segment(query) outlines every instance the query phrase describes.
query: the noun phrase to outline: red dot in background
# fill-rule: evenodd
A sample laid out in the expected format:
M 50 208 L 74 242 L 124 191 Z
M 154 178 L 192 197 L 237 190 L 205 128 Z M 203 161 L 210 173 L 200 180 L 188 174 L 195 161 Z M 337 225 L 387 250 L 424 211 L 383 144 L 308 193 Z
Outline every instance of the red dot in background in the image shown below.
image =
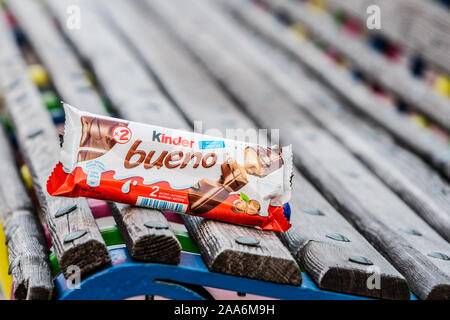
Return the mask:
M 5 20 L 7 24 L 11 29 L 15 29 L 18 25 L 18 24 L 15 18 L 11 13 L 12 12 L 6 11 L 5 14 Z
M 348 18 L 343 24 L 343 29 L 349 34 L 353 36 L 357 36 L 361 34 L 362 32 L 362 26 L 360 21 L 356 19 L 352 18 Z

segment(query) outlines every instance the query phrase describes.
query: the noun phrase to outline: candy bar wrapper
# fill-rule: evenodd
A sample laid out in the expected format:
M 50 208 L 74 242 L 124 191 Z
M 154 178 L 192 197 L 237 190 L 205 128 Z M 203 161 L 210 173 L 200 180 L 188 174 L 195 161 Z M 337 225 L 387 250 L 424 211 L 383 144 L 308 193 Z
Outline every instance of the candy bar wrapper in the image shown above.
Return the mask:
M 269 147 L 204 135 L 197 133 L 160 127 L 117 119 L 83 112 L 65 104 L 66 119 L 64 140 L 61 151 L 60 163 L 56 166 L 47 183 L 48 193 L 53 196 L 76 197 L 86 197 L 124 203 L 137 206 L 203 217 L 241 225 L 253 226 L 261 229 L 283 232 L 290 228 L 289 217 L 290 212 L 288 202 L 291 192 L 292 166 L 292 155 L 291 146 L 281 148 L 277 146 Z

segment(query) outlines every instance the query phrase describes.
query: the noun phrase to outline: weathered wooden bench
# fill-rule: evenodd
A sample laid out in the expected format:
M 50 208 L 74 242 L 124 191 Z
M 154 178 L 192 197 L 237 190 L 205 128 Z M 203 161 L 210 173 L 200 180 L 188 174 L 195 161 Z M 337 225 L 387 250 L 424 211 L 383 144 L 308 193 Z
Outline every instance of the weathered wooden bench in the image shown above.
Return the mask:
M 18 146 L 11 145 L 4 131 L 0 135 L 2 180 L 0 186 L 2 204 L 0 214 L 9 253 L 8 271 L 13 276 L 12 299 L 120 299 L 141 295 L 157 295 L 175 299 L 201 299 L 213 297 L 203 286 L 282 299 L 358 299 L 366 297 L 390 299 L 450 299 L 450 186 L 443 176 L 450 177 L 450 149 L 447 142 L 436 139 L 391 109 L 378 107 L 379 101 L 332 63 L 312 44 L 295 36 L 292 29 L 274 17 L 282 9 L 312 29 L 317 25 L 302 10 L 290 7 L 305 5 L 286 1 L 265 1 L 266 9 L 251 1 L 195 1 L 47 0 L 42 3 L 28 0 L 7 0 L 7 10 L 17 19 L 0 27 L 0 87 L 4 110 L 13 123 L 12 135 Z M 49 197 L 45 191 L 45 182 L 58 158 L 58 133 L 55 126 L 57 112 L 48 112 L 43 92 L 51 91 L 62 100 L 93 113 L 114 115 L 125 119 L 190 130 L 197 120 L 202 120 L 203 130 L 280 128 L 281 143 L 293 145 L 296 166 L 292 198 L 290 202 L 292 229 L 283 235 L 189 216 L 177 217 L 170 213 L 99 201 Z M 414 106 L 446 129 L 445 115 L 450 101 L 434 97 L 439 105 L 427 114 L 422 99 Z M 48 73 L 49 81 L 38 86 L 28 78 L 27 67 L 40 62 Z M 81 29 L 66 28 L 67 7 L 78 5 L 82 15 Z M 25 190 L 16 167 L 22 156 L 31 176 L 32 188 Z M 74 274 L 73 266 L 77 266 L 82 278 L 81 289 L 71 288 L 68 281 Z M 100 219 L 112 214 L 116 225 L 99 228 Z M 317 34 L 337 46 L 328 29 Z M 385 83 L 397 95 L 406 94 L 394 83 Z M 384 75 L 367 68 L 367 73 L 380 80 Z

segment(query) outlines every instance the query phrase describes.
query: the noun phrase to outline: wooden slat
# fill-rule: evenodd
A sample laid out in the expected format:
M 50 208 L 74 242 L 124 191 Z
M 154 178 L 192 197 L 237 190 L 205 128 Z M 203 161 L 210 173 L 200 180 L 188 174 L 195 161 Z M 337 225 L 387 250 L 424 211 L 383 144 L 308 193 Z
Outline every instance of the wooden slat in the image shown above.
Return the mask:
M 395 41 L 401 44 L 411 54 L 417 54 L 422 56 L 436 66 L 450 72 L 450 56 L 447 54 L 450 47 L 450 15 L 446 10 L 442 9 L 432 1 L 410 0 L 399 0 L 395 1 L 385 0 L 348 0 L 344 1 L 336 0 L 324 0 L 325 4 L 334 10 L 339 10 L 361 19 L 364 24 L 368 16 L 366 10 L 369 5 L 379 5 L 381 13 L 381 29 L 375 31 L 383 33 Z
M 142 210 L 142 208 L 130 206 L 122 204 L 114 204 L 110 203 L 110 208 L 115 220 L 124 240 L 128 250 L 131 256 L 138 260 L 169 264 L 178 264 L 180 260 L 181 246 L 172 230 L 169 229 L 169 224 L 163 214 L 156 210 Z M 167 228 L 150 228 L 145 226 L 150 222 L 155 222 L 162 226 L 167 226 Z
M 293 2 L 289 0 L 268 0 L 267 2 L 276 10 L 282 10 L 290 13 L 294 20 L 304 24 L 311 32 L 317 38 L 329 44 L 338 51 L 342 53 L 358 66 L 367 76 L 374 79 L 387 89 L 400 97 L 412 107 L 431 118 L 435 122 L 446 128 L 450 133 L 450 101 L 445 97 L 439 95 L 427 84 L 422 80 L 412 77 L 408 69 L 404 65 L 390 62 L 384 57 L 378 53 L 370 49 L 367 44 L 337 28 L 331 15 L 325 14 L 314 14 L 308 9 L 307 4 L 300 2 Z
M 188 219 L 184 219 L 185 225 L 188 231 L 193 238 L 200 250 L 203 258 L 208 267 L 211 271 L 240 276 L 266 281 L 282 283 L 283 284 L 300 285 L 302 280 L 299 268 L 287 249 L 283 245 L 276 235 L 270 232 L 260 231 L 250 228 L 244 228 L 229 224 L 210 223 L 210 221 L 197 217 L 193 217 Z M 259 246 L 249 246 L 238 243 L 234 240 L 242 237 L 248 237 L 260 240 Z
M 323 198 L 299 173 L 295 172 L 293 183 L 293 197 L 291 201 L 292 214 L 291 219 L 293 227 L 281 237 L 297 260 L 306 269 L 321 288 L 385 298 L 408 298 L 408 289 L 401 275 L 381 257 L 353 227 L 335 210 Z M 208 54 L 196 55 L 207 65 L 209 70 L 233 96 L 237 100 L 246 101 L 244 107 L 251 115 L 255 112 L 261 114 L 257 121 L 269 113 L 256 98 L 263 92 L 268 91 L 267 82 L 254 79 L 264 79 L 225 53 L 228 49 L 220 48 L 202 33 L 201 40 L 198 31 L 194 37 L 195 30 L 216 29 L 214 25 L 205 23 L 203 27 L 192 25 L 176 14 L 175 10 L 161 2 L 151 2 L 152 9 L 160 14 L 164 21 L 171 21 L 170 26 L 175 26 L 173 30 L 180 38 L 189 39 L 189 46 L 193 51 L 207 50 Z M 365 282 L 370 274 L 366 266 L 353 263 L 348 260 L 352 256 L 366 256 L 381 268 L 382 286 L 383 290 L 369 290 Z M 165 51 L 159 54 L 170 55 L 177 64 L 176 69 L 186 74 L 194 71 L 186 65 L 192 66 L 193 62 L 182 64 L 180 49 L 166 40 Z M 164 60 L 152 54 L 147 54 L 150 65 L 166 78 L 173 78 L 172 82 L 176 81 L 177 73 L 170 72 L 169 66 L 165 66 Z M 164 32 L 154 23 L 147 22 L 147 28 L 139 24 L 138 19 L 134 18 L 133 26 L 145 30 L 145 35 L 160 47 L 162 42 L 154 40 Z M 185 16 L 191 15 L 194 20 L 193 12 L 199 10 L 200 3 L 192 1 L 176 1 L 173 6 Z M 183 102 L 189 100 L 190 92 L 177 91 L 177 100 L 182 108 Z M 351 239 L 351 242 L 339 242 L 326 237 L 336 233 L 341 234 Z M 152 51 L 150 46 L 145 47 L 137 37 L 134 44 L 144 52 Z M 214 13 L 210 12 L 198 12 L 196 22 L 203 23 L 206 16 Z M 229 110 L 226 115 L 237 118 L 246 118 L 243 114 Z M 213 124 L 220 129 L 228 128 L 218 120 Z M 128 35 L 131 39 L 138 30 L 130 28 Z M 306 124 L 307 120 L 303 115 L 293 116 Z M 209 18 L 219 25 L 219 17 L 214 15 Z M 214 119 L 220 119 L 220 110 L 214 112 Z M 255 124 L 248 120 L 246 128 L 254 128 Z M 223 39 L 219 37 L 217 41 L 227 44 L 230 39 Z M 209 99 L 203 102 L 203 110 L 207 109 Z M 282 115 L 285 109 L 272 108 Z M 283 128 L 283 132 L 289 132 L 289 128 Z M 259 54 L 255 53 L 254 59 L 258 59 Z M 155 35 L 151 35 L 150 29 L 154 30 Z M 313 214 L 319 211 L 323 216 Z M 207 84 L 200 83 L 202 88 Z M 146 21 L 154 21 L 154 19 L 146 19 Z
M 446 142 L 436 138 L 434 134 L 427 129 L 419 127 L 382 100 L 374 98 L 372 94 L 361 84 L 352 80 L 346 70 L 336 68 L 333 63 L 308 41 L 298 38 L 293 31 L 287 29 L 266 12 L 259 8 L 245 1 L 229 2 L 234 15 L 241 21 L 246 24 L 276 45 L 285 50 L 295 59 L 305 65 L 321 79 L 340 94 L 353 107 L 367 115 L 393 134 L 397 140 L 427 160 L 436 168 L 450 178 L 450 150 Z
M 23 155 L 30 170 L 34 187 L 48 228 L 52 239 L 53 246 L 61 268 L 65 275 L 69 275 L 67 268 L 72 265 L 78 266 L 83 275 L 101 267 L 110 262 L 110 258 L 103 240 L 85 199 L 54 198 L 49 196 L 46 190 L 46 182 L 59 157 L 59 143 L 56 131 L 37 90 L 28 79 L 28 74 L 19 52 L 7 29 L 4 24 L 0 31 L 0 67 L 1 87 L 4 97 L 4 103 L 13 121 L 18 142 Z M 55 218 L 55 213 L 63 208 L 74 205 L 78 208 L 63 217 Z M 66 237 L 76 231 L 86 231 L 85 235 L 80 238 L 70 242 L 65 241 Z
M 448 241 L 450 241 L 450 186 L 443 179 L 416 156 L 396 144 L 388 134 L 364 121 L 350 112 L 325 86 L 314 80 L 297 64 L 269 45 L 264 43 L 247 32 L 221 20 L 221 16 L 210 5 L 207 16 L 215 22 L 208 25 L 208 30 L 214 30 L 216 36 L 225 42 L 233 40 L 234 46 L 248 62 L 253 64 L 279 87 L 299 106 L 315 119 L 325 129 L 331 133 L 346 145 L 348 149 L 366 164 L 406 202 L 418 212 L 421 216 L 425 220 Z M 258 52 L 264 52 L 267 57 L 258 60 Z
M 69 45 L 55 27 L 51 17 L 40 4 L 34 1 L 21 0 L 8 2 L 9 6 L 17 16 L 20 24 L 24 28 L 37 51 L 44 61 L 46 67 L 51 73 L 53 82 L 63 100 L 83 110 L 96 114 L 107 115 L 99 96 L 89 84 L 81 65 Z M 133 258 L 146 261 L 159 262 L 164 261 L 173 264 L 178 264 L 181 252 L 181 247 L 172 231 L 144 227 L 144 223 L 151 222 L 160 222 L 168 223 L 163 214 L 159 211 L 120 205 L 117 208 L 115 203 L 109 203 L 117 224 L 121 226 L 120 230 L 126 242 L 128 250 Z M 141 249 L 156 237 L 160 240 L 152 242 L 152 249 L 147 251 Z M 166 255 L 154 255 L 159 250 Z M 140 228 L 136 227 L 141 224 Z
M 112 214 L 126 245 L 128 251 L 134 259 L 149 262 L 153 262 L 171 264 L 179 264 L 181 255 L 181 245 L 171 229 L 165 229 L 149 228 L 144 225 L 154 222 L 161 223 L 169 226 L 169 223 L 163 213 L 159 211 L 115 203 L 110 202 L 109 206 Z
M 132 90 L 124 92 L 123 88 L 130 88 L 130 83 L 134 85 L 134 92 L 146 84 L 154 82 L 142 71 L 146 70 L 136 60 L 123 44 L 118 41 L 104 24 L 102 18 L 96 15 L 91 17 L 86 14 L 85 19 L 96 22 L 95 28 L 87 27 L 87 34 L 71 33 L 69 35 L 82 54 L 89 59 L 98 78 L 103 85 L 110 99 L 116 106 L 122 117 L 132 120 L 151 123 L 164 126 L 188 128 L 188 125 L 178 111 L 167 103 L 165 98 L 156 88 L 156 83 L 153 93 L 146 89 L 147 95 L 135 95 Z M 234 275 L 250 277 L 269 281 L 299 285 L 301 280 L 301 273 L 294 260 L 274 234 L 243 227 L 233 226 L 234 233 L 244 237 L 250 235 L 260 241 L 260 248 L 268 248 L 263 251 L 257 248 L 245 247 L 236 243 L 228 231 L 229 225 L 219 222 L 206 220 L 201 222 L 203 230 L 219 230 L 214 232 L 220 244 L 212 259 L 207 258 L 209 250 L 204 242 L 196 242 L 207 261 L 217 261 L 214 265 L 208 264 L 212 269 L 229 273 Z M 64 1 L 49 1 L 60 19 L 64 19 L 65 15 Z M 256 260 L 274 271 L 270 274 L 254 272 Z M 135 98 L 145 97 L 153 100 L 153 104 L 144 104 L 132 103 Z M 185 221 L 192 220 L 189 232 L 194 235 L 201 230 L 194 228 L 194 217 L 185 217 Z M 91 7 L 93 12 L 92 4 L 87 1 L 76 1 L 83 8 Z M 115 52 L 111 57 L 103 59 L 103 52 Z M 142 78 L 133 78 L 137 74 L 142 74 Z M 122 72 L 118 73 L 117 66 L 122 67 Z M 281 269 L 277 267 L 280 263 L 286 267 Z M 278 246 L 272 245 L 278 241 Z M 118 77 L 111 77 L 112 73 Z M 117 99 L 118 94 L 122 99 Z M 113 44 L 117 42 L 117 47 Z M 115 88 L 113 92 L 110 88 Z M 158 98 L 158 103 L 154 102 Z
M 45 13 L 42 5 L 39 1 L 19 0 L 10 1 L 6 1 L 9 8 L 18 20 L 21 27 L 24 30 L 32 44 L 34 49 L 50 74 L 53 83 L 60 96 L 68 103 L 78 106 L 93 113 L 100 114 L 105 112 L 101 101 L 95 94 L 93 89 L 88 80 L 87 76 L 69 46 L 58 33 L 53 21 Z
M 38 218 L 33 212 L 33 207 L 17 170 L 15 162 L 13 158 L 14 154 L 8 143 L 5 133 L 0 128 L 0 161 L 2 165 L 0 167 L 0 175 L 2 178 L 0 184 L 0 197 L 2 205 L 0 212 L 0 216 L 5 233 L 7 237 L 8 255 L 10 266 L 14 261 L 18 261 L 17 266 L 12 269 L 14 285 L 14 295 L 16 299 L 41 300 L 47 300 L 51 299 L 53 291 L 53 284 L 45 237 L 42 227 Z

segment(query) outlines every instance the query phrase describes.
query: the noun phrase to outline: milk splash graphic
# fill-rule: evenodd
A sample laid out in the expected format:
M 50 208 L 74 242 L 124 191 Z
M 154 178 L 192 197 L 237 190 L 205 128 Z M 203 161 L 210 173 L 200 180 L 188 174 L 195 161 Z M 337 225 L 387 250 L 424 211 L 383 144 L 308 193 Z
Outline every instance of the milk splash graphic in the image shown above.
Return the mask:
M 95 160 L 96 161 L 91 161 L 86 165 L 87 171 L 87 179 L 86 183 L 91 187 L 96 187 L 100 186 L 101 180 L 101 173 L 105 171 L 105 167 L 103 163 L 99 161 Z

